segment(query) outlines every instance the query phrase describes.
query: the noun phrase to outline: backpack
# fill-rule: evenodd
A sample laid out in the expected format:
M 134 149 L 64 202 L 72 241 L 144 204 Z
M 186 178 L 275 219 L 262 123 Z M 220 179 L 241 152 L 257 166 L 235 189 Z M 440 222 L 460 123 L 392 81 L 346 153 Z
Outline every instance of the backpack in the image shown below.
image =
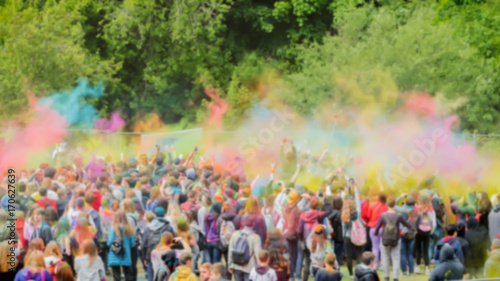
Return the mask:
M 53 200 L 49 198 L 45 198 L 45 199 L 40 199 L 41 203 L 42 201 L 44 205 L 43 209 L 47 209 L 48 207 L 52 207 L 52 205 L 51 205 L 53 201 Z M 58 210 L 59 209 L 55 208 L 56 214 L 58 214 Z M 48 199 L 48 202 L 45 200 L 46 199 Z
M 220 240 L 222 247 L 222 251 L 227 251 L 231 238 L 232 234 L 236 231 L 236 229 L 232 221 L 227 220 L 222 220 L 219 237 L 220 235 Z
M 64 261 L 60 260 L 50 266 L 46 269 L 53 278 L 55 280 L 56 269 L 58 266 L 59 265 L 63 263 L 63 262 Z
M 151 256 L 151 253 L 160 242 L 161 238 L 161 232 L 162 228 L 160 228 L 150 233 L 147 245 L 146 259 L 148 259 L 149 260 Z
M 410 229 L 405 226 L 403 226 L 402 232 L 402 236 L 407 239 L 411 240 L 412 239 L 416 236 L 417 231 L 415 228 L 411 229 Z M 407 209 L 406 211 L 408 215 L 408 221 L 411 225 L 415 226 L 416 216 L 411 216 L 410 212 Z
M 130 216 L 134 221 L 136 226 L 135 233 L 135 245 L 134 243 L 133 247 L 138 247 L 139 251 L 140 249 L 142 244 L 143 236 L 143 232 L 142 228 L 139 227 L 138 221 L 134 216 Z
M 125 254 L 123 242 L 122 236 L 123 238 L 123 234 L 122 231 L 120 236 L 115 236 L 115 238 L 113 242 L 110 247 L 110 249 L 115 255 L 119 256 L 123 256 Z
M 197 231 L 195 232 L 198 233 L 197 245 L 199 249 L 199 251 L 203 251 L 207 249 L 208 248 L 208 244 L 205 236 L 202 232 L 196 229 L 191 230 L 193 231 Z
M 399 239 L 399 235 L 397 226 L 399 219 L 400 213 L 399 215 L 398 213 L 396 218 L 392 223 L 388 218 L 387 214 L 383 214 L 382 217 L 385 221 L 385 225 L 383 229 L 382 238 L 382 242 L 383 246 L 397 247 Z
M 421 212 L 421 218 L 420 223 L 418 227 L 420 231 L 425 232 L 430 232 L 432 228 L 431 221 L 427 212 Z
M 175 250 L 171 250 L 164 254 L 162 256 L 163 263 L 161 265 L 157 270 L 155 273 L 155 277 L 154 281 L 165 281 L 170 280 L 170 277 L 175 278 L 176 274 L 177 276 L 176 268 L 180 265 L 179 261 L 176 257 L 176 255 Z M 167 255 L 171 252 L 174 252 L 169 255 Z
M 367 237 L 366 230 L 364 225 L 359 218 L 354 221 L 351 222 L 351 229 L 350 238 L 352 243 L 357 246 L 361 246 L 365 245 L 367 241 Z
M 35 201 L 31 196 L 27 195 L 19 195 L 17 201 L 18 201 L 20 210 L 27 216 L 27 214 L 29 210 Z
M 250 249 L 250 247 L 248 241 L 248 235 L 241 231 L 240 236 L 237 240 L 231 253 L 233 259 L 233 263 L 237 265 L 244 266 L 248 264 L 251 258 Z

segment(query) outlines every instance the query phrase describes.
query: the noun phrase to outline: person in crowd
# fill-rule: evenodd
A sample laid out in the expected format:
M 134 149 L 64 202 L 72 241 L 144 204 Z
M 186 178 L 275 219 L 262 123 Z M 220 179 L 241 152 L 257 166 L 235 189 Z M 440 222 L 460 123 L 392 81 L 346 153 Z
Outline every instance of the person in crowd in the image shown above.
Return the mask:
M 34 239 L 39 238 L 43 240 L 45 246 L 46 245 L 53 239 L 52 231 L 50 227 L 45 221 L 45 210 L 41 208 L 37 208 L 34 212 L 33 221 L 34 230 L 32 236 L 31 234 L 30 242 Z
M 266 250 L 260 250 L 258 254 L 259 265 L 253 268 L 250 273 L 249 278 L 250 281 L 277 281 L 277 279 L 276 272 L 270 267 L 269 266 L 270 256 L 268 251 Z
M 156 218 L 152 222 L 148 224 L 143 235 L 143 239 L 141 247 L 142 251 L 143 259 L 147 267 L 147 273 L 149 281 L 153 280 L 154 273 L 153 268 L 151 262 L 151 254 L 152 252 L 160 242 L 162 235 L 166 232 L 168 232 L 175 236 L 175 233 L 173 228 L 167 220 L 163 217 L 165 214 L 165 209 L 162 207 L 156 207 L 155 212 Z
M 29 257 L 33 252 L 37 251 L 41 251 L 43 252 L 45 248 L 45 245 L 42 239 L 38 238 L 30 242 L 29 247 L 24 257 L 24 264 L 27 264 Z
M 223 264 L 219 262 L 219 263 L 212 264 L 210 267 L 210 276 L 209 280 L 212 281 L 228 281 L 223 277 L 226 270 Z
M 434 255 L 434 259 L 438 264 L 440 261 L 440 251 L 442 247 L 446 244 L 450 245 L 459 261 L 464 265 L 465 264 L 464 260 L 464 256 L 462 248 L 460 244 L 455 238 L 457 235 L 457 228 L 455 224 L 449 224 L 446 228 L 447 236 L 442 239 L 438 242 L 436 246 L 436 250 Z
M 439 252 L 440 257 L 439 260 L 439 265 L 434 268 L 430 276 L 429 281 L 454 280 L 462 280 L 465 269 L 463 265 L 456 257 L 454 253 L 454 250 L 451 245 L 445 244 Z
M 30 241 L 33 234 L 35 230 L 35 211 L 39 208 L 38 204 L 33 204 L 30 208 L 27 215 L 25 220 L 23 237 L 24 239 L 23 245 L 26 250 L 29 246 Z
M 201 281 L 210 281 L 211 270 L 211 266 L 213 266 L 209 263 L 204 263 L 200 265 L 200 277 Z M 222 273 L 218 273 L 220 274 L 220 278 L 219 276 L 215 276 L 218 277 L 217 281 L 221 279 L 224 273 L 224 272 Z M 224 270 L 225 272 L 225 269 Z
M 251 215 L 253 215 L 255 219 L 254 232 L 260 236 L 261 240 L 262 246 L 265 241 L 267 232 L 267 228 L 265 219 L 261 212 L 261 208 L 260 208 L 258 200 L 254 197 L 249 197 L 245 205 L 244 216 Z
M 335 264 L 336 266 L 337 260 L 335 254 L 331 253 L 330 253 L 325 256 L 324 263 L 325 267 L 318 270 L 315 275 L 314 278 L 315 281 L 338 281 L 342 280 L 343 275 L 337 270 Z
M 90 218 L 88 214 L 86 213 L 80 213 L 77 218 L 77 221 L 74 229 L 73 230 L 70 234 L 71 237 L 76 240 L 76 241 L 80 246 L 85 240 L 89 239 L 93 240 L 96 239 L 96 230 L 90 223 Z
M 112 201 L 111 196 L 103 196 L 101 202 L 100 216 L 101 220 L 100 219 L 101 224 L 102 234 L 99 240 L 99 247 L 101 250 L 99 254 L 104 263 L 106 273 L 107 276 L 109 272 L 107 265 L 107 259 L 109 248 L 107 245 L 107 241 L 109 237 L 110 230 L 113 220 L 114 215 L 115 217 L 115 212 L 111 209 Z
M 456 224 L 457 228 L 457 236 L 455 237 L 460 244 L 462 248 L 462 251 L 464 255 L 465 275 L 464 277 L 467 277 L 468 272 L 467 272 L 469 267 L 471 267 L 471 251 L 469 243 L 465 238 L 466 234 L 467 225 L 464 221 L 460 221 Z
M 58 245 L 54 242 L 50 242 L 45 249 L 44 256 L 45 267 L 55 280 L 55 277 L 57 270 L 58 265 L 62 263 L 62 255 Z
M 328 253 L 332 253 L 333 249 L 328 245 L 328 239 L 325 226 L 321 224 L 316 224 L 306 241 L 306 245 L 311 254 L 310 272 L 314 280 L 316 273 L 319 269 L 324 267 L 324 263 L 325 257 Z
M 217 222 L 221 212 L 221 206 L 220 202 L 214 202 L 209 212 L 204 219 L 205 230 L 207 242 L 207 248 L 209 255 L 209 263 L 215 263 L 220 262 L 221 258 L 221 252 L 219 246 L 220 242 L 220 238 L 217 225 Z
M 493 208 L 492 204 L 489 198 L 487 193 L 483 191 L 478 193 L 478 206 L 477 211 L 475 216 L 479 222 L 479 227 L 483 228 L 484 230 L 488 230 L 489 228 L 489 221 L 488 217 Z
M 351 280 L 353 277 L 353 266 L 352 262 L 355 257 L 357 264 L 359 264 L 361 260 L 362 246 L 355 245 L 351 240 L 352 222 L 358 220 L 361 210 L 356 209 L 356 204 L 353 200 L 349 200 L 344 203 L 341 217 L 342 221 L 342 235 L 344 238 L 344 243 L 346 251 L 347 262 L 347 266 Z
M 500 193 L 496 195 L 497 197 L 497 203 L 490 212 L 488 216 L 489 236 L 490 241 L 493 241 L 500 232 Z
M 75 280 L 72 268 L 70 265 L 64 262 L 62 264 L 58 266 L 56 275 L 54 281 L 73 281 Z
M 77 281 L 100 281 L 105 277 L 105 273 L 104 264 L 101 258 L 98 254 L 97 246 L 93 240 L 87 239 L 89 240 L 85 240 L 81 246 L 81 251 L 80 255 L 75 258 L 75 268 L 77 279 Z
M 192 272 L 192 254 L 189 252 L 183 252 L 180 256 L 179 260 L 181 265 L 178 267 L 176 269 L 172 274 L 168 280 L 171 281 L 198 281 L 198 279 L 196 275 Z
M 384 272 L 384 279 L 389 279 L 390 275 L 390 263 L 392 260 L 393 268 L 393 280 L 397 281 L 399 277 L 401 245 L 400 229 L 400 224 L 410 229 L 414 227 L 402 216 L 394 210 L 396 202 L 394 198 L 390 196 L 387 201 L 388 210 L 380 216 L 380 218 L 375 229 L 375 233 L 378 237 L 381 228 L 383 228 L 381 237 L 382 261 Z
M 415 243 L 415 238 L 417 233 L 416 226 L 416 221 L 417 213 L 415 209 L 415 201 L 412 195 L 407 196 L 403 196 L 405 200 L 405 205 L 402 207 L 397 206 L 398 200 L 396 198 L 396 203 L 395 210 L 403 216 L 412 226 L 412 228 L 403 227 L 401 231 L 401 268 L 403 276 L 409 275 L 413 275 L 414 271 L 414 262 L 413 251 Z
M 268 232 L 264 248 L 269 251 L 270 257 L 269 266 L 275 270 L 277 277 L 277 281 L 288 281 L 290 274 L 290 267 L 289 260 L 284 256 L 287 252 L 287 246 L 284 238 L 280 230 L 276 228 L 271 228 Z
M 465 264 L 467 272 L 470 278 L 480 279 L 483 278 L 484 266 L 488 256 L 488 251 L 490 248 L 490 242 L 487 230 L 480 226 L 478 220 L 474 217 L 470 217 L 467 221 L 467 230 L 464 238 L 468 241 L 470 251 L 464 251 L 464 256 L 468 256 L 465 260 Z
M 57 205 L 57 201 L 52 199 L 48 198 L 47 193 L 48 193 L 48 189 L 44 187 L 43 187 L 39 189 L 40 200 L 39 198 L 36 202 L 39 206 L 40 208 L 44 209 L 48 207 L 48 206 L 52 206 L 56 211 L 58 209 Z
M 427 197 L 423 196 L 419 198 L 419 209 L 416 220 L 415 224 L 417 231 L 415 241 L 416 262 L 415 273 L 420 274 L 421 257 L 423 257 L 425 268 L 425 274 L 430 276 L 430 271 L 429 267 L 430 263 L 429 255 L 429 241 L 434 229 L 436 228 L 436 217 L 435 213 L 432 208 L 430 200 Z
M 113 279 L 116 281 L 120 281 L 121 277 L 120 268 L 122 268 L 125 276 L 125 281 L 133 280 L 136 278 L 131 273 L 132 258 L 131 257 L 131 251 L 135 241 L 134 232 L 133 228 L 128 222 L 125 212 L 119 211 L 115 215 L 110 232 L 107 244 L 110 249 L 108 256 L 108 266 L 112 267 Z
M 500 276 L 500 267 L 498 266 L 500 263 L 500 235 L 499 233 L 499 237 L 494 239 L 492 242 L 491 250 L 489 254 L 488 258 L 485 263 L 485 274 L 486 278 L 489 278 L 496 277 Z
M 298 231 L 298 226 L 302 212 L 298 205 L 300 198 L 299 193 L 292 189 L 288 194 L 288 203 L 284 204 L 282 212 L 284 217 L 284 222 L 283 235 L 288 245 L 288 249 L 290 256 L 290 271 L 293 278 L 296 273 L 296 267 L 298 254 L 299 240 Z M 282 192 L 287 192 L 284 187 Z M 298 280 L 301 276 L 295 276 Z
M 370 239 L 372 243 L 372 251 L 375 256 L 375 260 L 374 267 L 376 271 L 379 266 L 379 260 L 381 251 L 380 246 L 381 248 L 381 238 L 375 235 L 375 231 L 376 227 L 381 215 L 388 210 L 386 202 L 387 197 L 383 194 L 380 194 L 377 201 L 370 204 L 368 217 L 369 221 L 367 225 L 370 230 Z
M 375 266 L 375 256 L 372 252 L 366 251 L 362 254 L 362 263 L 356 265 L 355 272 L 355 276 L 354 280 L 357 281 L 379 281 L 380 279 L 376 270 L 374 270 Z
M 134 231 L 136 235 L 138 232 L 140 220 L 140 216 L 137 212 L 134 203 L 131 199 L 124 199 L 120 204 L 121 211 L 125 212 L 127 220 L 130 225 Z M 139 254 L 138 250 L 139 244 L 139 237 L 136 236 L 135 242 L 131 250 L 131 254 L 132 264 L 131 273 L 133 276 L 137 276 L 137 262 Z
M 229 255 L 228 262 L 229 272 L 234 275 L 236 281 L 248 281 L 249 275 L 251 271 L 258 263 L 258 253 L 261 249 L 261 245 L 260 236 L 253 231 L 256 219 L 253 215 L 248 215 L 243 218 L 243 228 L 235 232 L 231 237 L 228 254 Z
M 18 272 L 15 277 L 14 281 L 32 281 L 30 280 L 39 281 L 54 281 L 51 275 L 45 268 L 44 255 L 42 251 L 36 250 L 29 255 L 27 260 L 24 265 L 25 267 Z
M 334 248 L 337 259 L 337 262 L 340 266 L 342 263 L 342 257 L 344 249 L 344 240 L 342 224 L 341 216 L 343 207 L 343 199 L 339 196 L 334 196 L 332 203 L 332 211 L 328 217 L 328 219 L 333 229 L 332 236 L 332 242 L 335 243 L 331 246 Z M 369 202 L 366 199 L 365 202 Z
M 239 229 L 241 222 L 240 216 L 235 213 L 231 208 L 230 203 L 226 202 L 222 204 L 222 214 L 219 216 L 217 224 L 219 236 L 221 239 L 221 254 L 223 255 L 226 265 L 228 262 L 228 248 L 231 235 L 235 231 Z M 229 279 L 232 277 L 228 274 L 226 277 Z
M 167 213 L 165 218 L 167 219 L 174 228 L 174 231 L 177 231 L 176 226 L 178 225 L 174 222 L 177 222 L 181 217 L 182 219 L 182 211 L 178 203 L 178 201 L 172 200 L 169 203 Z

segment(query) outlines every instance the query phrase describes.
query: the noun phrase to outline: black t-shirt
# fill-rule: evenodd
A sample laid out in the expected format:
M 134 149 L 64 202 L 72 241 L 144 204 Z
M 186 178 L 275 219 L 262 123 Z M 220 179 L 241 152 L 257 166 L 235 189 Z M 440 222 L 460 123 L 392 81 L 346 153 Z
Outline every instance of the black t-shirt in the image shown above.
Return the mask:
M 320 269 L 316 274 L 315 278 L 313 279 L 316 281 L 341 281 L 342 277 L 342 275 L 340 272 L 336 271 L 331 271 L 324 269 Z

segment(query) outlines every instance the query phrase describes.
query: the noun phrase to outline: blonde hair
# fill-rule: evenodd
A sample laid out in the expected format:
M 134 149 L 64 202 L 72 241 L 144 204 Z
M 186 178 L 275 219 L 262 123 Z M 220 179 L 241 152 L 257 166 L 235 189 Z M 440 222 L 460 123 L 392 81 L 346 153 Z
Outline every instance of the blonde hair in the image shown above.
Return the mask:
M 121 204 L 122 204 L 123 208 L 126 214 L 127 213 L 134 213 L 136 210 L 135 205 L 131 199 L 124 199 Z
M 43 251 L 44 249 L 44 243 L 42 239 L 38 238 L 35 238 L 37 239 L 33 239 L 29 244 L 29 247 L 26 255 L 24 259 L 24 264 L 27 265 L 28 263 L 29 258 L 32 253 L 36 251 Z
M 83 242 L 81 247 L 82 251 L 82 255 L 88 255 L 89 257 L 89 262 L 88 267 L 90 268 L 94 263 L 96 259 L 98 254 L 96 245 L 93 240 L 88 239 Z
M 120 237 L 121 230 L 120 232 L 120 226 L 124 227 L 123 228 L 123 232 L 125 235 L 125 237 L 130 237 L 134 234 L 134 230 L 127 220 L 126 213 L 123 211 L 118 211 L 115 215 L 113 219 L 112 226 L 114 230 L 116 235 Z
M 6 254 L 10 252 L 10 245 L 7 243 L 10 241 L 6 240 L 0 243 L 0 251 L 1 255 L 0 256 L 0 272 L 8 272 L 10 268 L 9 262 L 11 262 L 10 259 L 10 257 Z M 16 260 L 16 266 L 18 263 L 17 258 Z
M 145 217 L 147 222 L 149 223 L 156 218 L 156 216 L 153 212 L 149 211 L 148 211 L 146 212 L 145 213 Z
M 167 216 L 170 217 L 171 221 L 176 224 L 176 223 L 182 216 L 182 211 L 179 205 L 176 200 L 170 200 L 168 207 Z
M 45 250 L 44 257 L 54 256 L 60 259 L 62 259 L 62 255 L 59 246 L 54 242 L 49 242 Z
M 25 269 L 27 266 L 30 270 L 34 271 L 35 269 L 36 271 L 43 270 L 45 269 L 45 265 L 43 252 L 38 250 L 34 250 L 28 258 L 26 263 L 25 264 Z

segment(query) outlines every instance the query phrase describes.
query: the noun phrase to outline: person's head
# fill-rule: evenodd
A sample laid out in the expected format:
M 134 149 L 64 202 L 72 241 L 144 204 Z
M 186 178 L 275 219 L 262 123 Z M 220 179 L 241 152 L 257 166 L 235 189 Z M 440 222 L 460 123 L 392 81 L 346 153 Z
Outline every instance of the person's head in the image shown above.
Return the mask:
M 52 257 L 50 256 L 56 257 L 60 259 L 62 259 L 62 256 L 61 251 L 57 243 L 53 242 L 50 242 L 45 249 L 45 252 L 44 257 Z
M 467 226 L 465 222 L 461 221 L 460 221 L 456 223 L 457 232 L 457 236 L 460 237 L 465 238 L 466 228 Z
M 260 264 L 262 266 L 267 266 L 269 262 L 270 256 L 269 252 L 266 250 L 260 250 L 258 254 L 259 265 Z
M 60 242 L 62 238 L 63 239 L 67 237 L 69 237 L 70 225 L 69 220 L 66 218 L 61 218 L 58 222 L 57 224 L 55 233 L 54 238 L 57 242 Z
M 151 211 L 147 211 L 144 216 L 147 222 L 148 223 L 152 222 L 156 217 L 156 215 L 152 212 Z
M 91 267 L 94 263 L 98 254 L 97 247 L 95 243 L 92 239 L 88 239 L 84 241 L 81 246 L 80 245 L 82 255 L 88 255 L 89 259 L 89 262 L 88 267 Z
M 448 236 L 455 237 L 457 236 L 457 226 L 454 224 L 450 224 L 446 226 L 446 229 Z
M 210 269 L 212 265 L 211 264 L 207 262 L 200 265 L 200 277 L 201 281 L 210 281 Z
M 120 207 L 121 205 L 121 210 L 125 212 L 126 213 L 134 213 L 136 210 L 134 202 L 130 199 L 125 199 L 121 202 Z
M 123 233 L 125 237 L 129 237 L 133 235 L 134 231 L 132 227 L 129 223 L 127 219 L 126 214 L 124 211 L 118 211 L 113 218 L 112 226 L 117 236 L 120 236 L 121 229 L 123 229 Z
M 340 196 L 336 196 L 333 198 L 332 207 L 335 209 L 340 211 L 341 210 L 342 210 L 343 205 L 343 201 L 341 197 Z
M 394 208 L 396 204 L 395 198 L 393 196 L 389 196 L 391 197 L 388 197 L 387 202 L 387 204 L 390 209 L 394 209 Z
M 312 245 L 311 249 L 310 249 L 312 253 L 318 252 L 318 248 L 323 248 L 325 247 L 327 242 L 326 237 L 326 232 L 325 227 L 321 224 L 316 224 L 313 229 L 311 233 Z
M 159 247 L 160 246 L 166 246 L 170 247 L 174 243 L 174 239 L 173 235 L 169 232 L 164 232 L 166 233 L 163 233 L 160 239 Z
M 336 259 L 336 255 L 332 253 L 328 253 L 325 257 L 325 266 L 329 269 L 333 269 L 335 266 Z
M 165 209 L 162 207 L 156 207 L 155 209 L 155 213 L 156 217 L 163 217 L 165 214 Z
M 86 192 L 84 198 L 85 203 L 89 206 L 91 206 L 95 200 L 95 198 L 94 193 L 90 192 Z
M 419 199 L 419 207 L 424 210 L 426 211 L 430 211 L 432 209 L 432 205 L 430 199 L 426 196 L 420 196 Z
M 258 201 L 255 197 L 249 197 L 245 205 L 245 213 L 248 214 L 260 214 L 260 209 Z
M 300 196 L 298 192 L 294 190 L 293 190 L 288 193 L 288 203 L 292 205 L 297 205 L 300 200 Z
M 44 209 L 39 207 L 39 208 L 36 209 L 34 213 L 34 223 L 37 224 L 41 224 L 43 222 L 44 218 L 45 211 Z
M 381 194 L 378 196 L 378 200 L 383 204 L 386 204 L 387 198 L 385 194 Z
M 27 260 L 25 264 L 25 268 L 29 268 L 32 271 L 37 271 L 45 269 L 44 255 L 42 251 L 38 250 L 34 250 L 28 257 L 27 255 Z
M 375 256 L 372 252 L 368 251 L 365 251 L 362 255 L 361 259 L 363 264 L 367 266 L 373 267 L 373 266 L 375 262 Z
M 64 199 L 67 198 L 67 193 L 65 189 L 64 189 L 61 188 L 57 190 L 57 194 L 60 199 Z
M 55 281 L 73 281 L 75 280 L 71 266 L 68 263 L 64 262 L 57 266 L 57 268 L 55 276 Z
M 56 173 L 56 169 L 52 167 L 50 167 L 46 169 L 44 173 L 44 177 L 47 178 L 53 179 Z
M 85 205 L 85 203 L 84 198 L 80 197 L 75 200 L 75 204 L 78 210 L 83 210 L 83 209 Z
M 223 278 L 224 274 L 225 276 L 225 270 L 226 272 L 224 265 L 221 263 L 219 262 L 212 265 L 211 264 L 210 271 L 210 281 L 218 281 Z
M 156 186 L 157 187 L 153 187 L 150 192 L 150 197 L 151 201 L 152 201 L 161 197 L 161 195 L 160 188 Z
M 180 257 L 179 260 L 182 265 L 187 267 L 190 268 L 192 267 L 192 254 L 188 252 L 183 252 Z
M 51 206 L 48 206 L 45 210 L 44 217 L 45 221 L 51 225 L 51 226 L 57 222 L 58 218 L 57 212 L 56 209 Z
M 48 189 L 45 187 L 43 187 L 39 189 L 39 195 L 42 197 L 46 197 L 48 192 Z
M 319 204 L 318 200 L 316 196 L 311 196 L 309 200 L 309 206 L 311 210 L 317 210 L 319 208 Z
M 196 200 L 196 191 L 194 190 L 190 190 L 187 194 L 189 200 L 194 201 Z

